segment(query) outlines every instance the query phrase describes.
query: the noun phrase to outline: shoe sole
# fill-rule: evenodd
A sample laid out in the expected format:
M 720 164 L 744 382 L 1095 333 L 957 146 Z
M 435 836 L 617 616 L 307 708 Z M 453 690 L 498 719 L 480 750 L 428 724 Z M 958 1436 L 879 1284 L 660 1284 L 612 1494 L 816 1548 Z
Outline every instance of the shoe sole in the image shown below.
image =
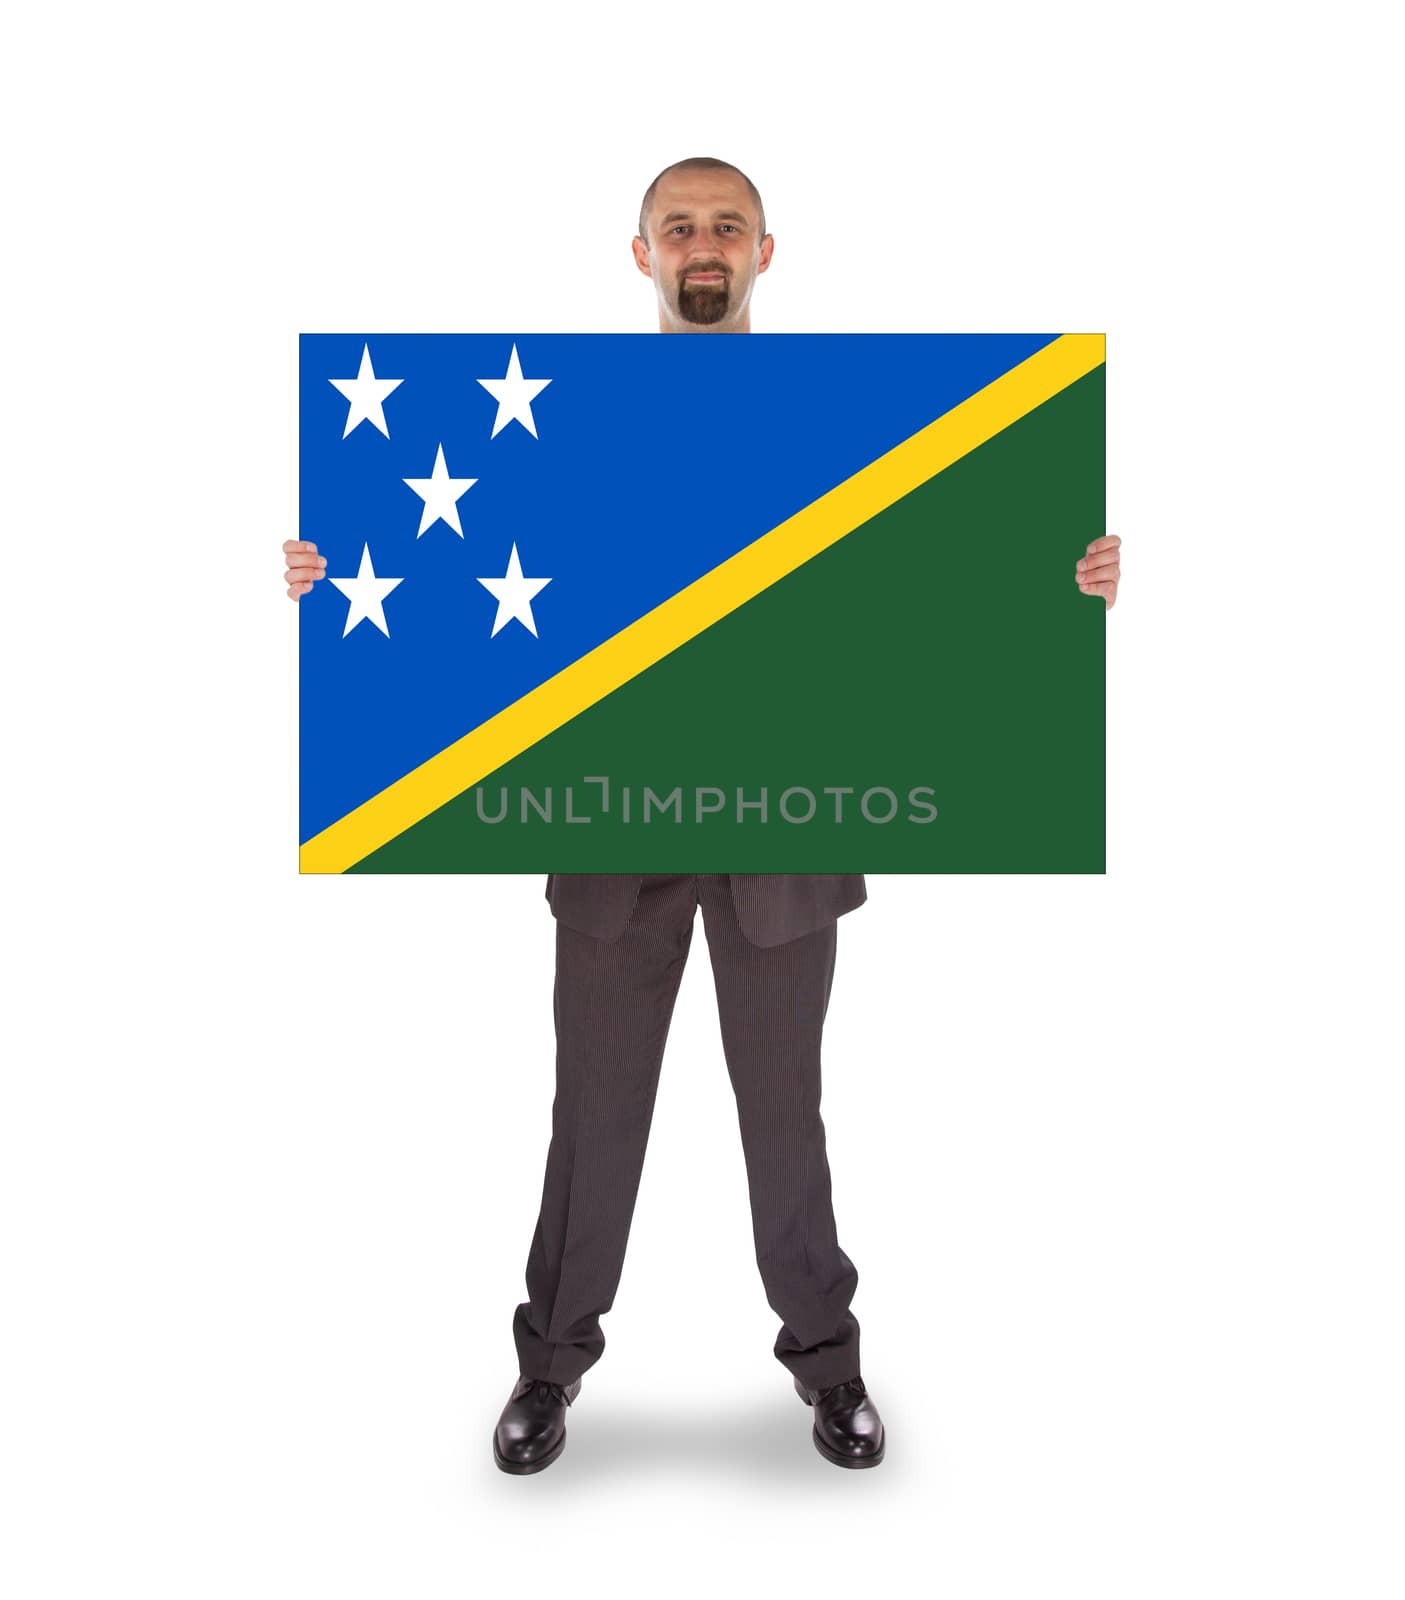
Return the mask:
M 563 1429 L 562 1436 L 550 1450 L 538 1459 L 525 1462 L 515 1462 L 505 1459 L 499 1452 L 495 1437 L 493 1441 L 493 1455 L 495 1463 L 502 1471 L 515 1475 L 527 1475 L 544 1469 L 550 1465 L 561 1455 L 566 1443 L 566 1433 Z
M 821 1436 L 816 1426 L 812 1431 L 812 1437 L 817 1451 L 828 1461 L 838 1466 L 857 1469 L 875 1466 L 883 1460 L 886 1449 L 886 1437 L 875 1452 L 862 1456 L 854 1456 L 843 1454 L 832 1449 Z

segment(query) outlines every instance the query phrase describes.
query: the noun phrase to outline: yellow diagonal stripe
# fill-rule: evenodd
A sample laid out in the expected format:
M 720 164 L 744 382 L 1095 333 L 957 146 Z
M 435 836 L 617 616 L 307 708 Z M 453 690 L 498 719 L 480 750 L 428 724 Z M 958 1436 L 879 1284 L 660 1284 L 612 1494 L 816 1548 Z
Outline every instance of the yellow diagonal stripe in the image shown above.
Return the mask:
M 342 873 L 777 581 L 1098 366 L 1105 360 L 1105 336 L 1081 333 L 1058 338 L 841 483 L 306 842 L 299 853 L 303 873 Z

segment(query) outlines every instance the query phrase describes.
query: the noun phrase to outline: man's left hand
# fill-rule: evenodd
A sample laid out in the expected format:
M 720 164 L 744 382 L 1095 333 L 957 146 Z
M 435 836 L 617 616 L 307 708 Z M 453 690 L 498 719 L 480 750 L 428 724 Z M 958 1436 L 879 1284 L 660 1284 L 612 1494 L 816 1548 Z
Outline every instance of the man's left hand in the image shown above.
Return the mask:
M 1113 535 L 1097 538 L 1087 546 L 1087 555 L 1076 563 L 1075 575 L 1081 591 L 1088 594 L 1100 594 L 1105 597 L 1106 609 L 1110 610 L 1115 603 L 1120 574 L 1120 536 Z

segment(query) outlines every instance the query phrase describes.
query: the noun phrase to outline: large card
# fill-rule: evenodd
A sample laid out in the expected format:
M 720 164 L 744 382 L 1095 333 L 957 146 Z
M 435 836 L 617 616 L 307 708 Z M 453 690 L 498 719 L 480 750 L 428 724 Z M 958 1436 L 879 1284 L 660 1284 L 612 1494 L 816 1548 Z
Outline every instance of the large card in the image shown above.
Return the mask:
M 300 354 L 300 533 L 327 557 L 327 574 L 300 603 L 301 868 L 306 872 L 1102 872 L 1104 868 L 1104 602 L 1077 589 L 1073 564 L 1105 529 L 1104 336 L 1091 334 L 782 334 L 736 335 L 304 334 Z

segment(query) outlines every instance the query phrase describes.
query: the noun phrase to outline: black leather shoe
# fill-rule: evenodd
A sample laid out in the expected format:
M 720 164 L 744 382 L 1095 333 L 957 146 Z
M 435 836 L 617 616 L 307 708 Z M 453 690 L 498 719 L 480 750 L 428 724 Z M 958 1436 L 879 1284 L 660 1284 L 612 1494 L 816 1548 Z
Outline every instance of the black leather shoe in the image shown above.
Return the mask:
M 886 1440 L 882 1421 L 859 1376 L 840 1384 L 817 1390 L 806 1388 L 798 1378 L 794 1380 L 796 1391 L 815 1412 L 813 1439 L 818 1452 L 833 1464 L 850 1468 L 863 1468 L 877 1465 L 884 1457 Z
M 521 1375 L 518 1380 L 496 1426 L 493 1449 L 495 1463 L 502 1471 L 515 1474 L 533 1473 L 548 1467 L 561 1453 L 566 1442 L 565 1411 L 581 1391 L 580 1378 L 567 1386 Z

